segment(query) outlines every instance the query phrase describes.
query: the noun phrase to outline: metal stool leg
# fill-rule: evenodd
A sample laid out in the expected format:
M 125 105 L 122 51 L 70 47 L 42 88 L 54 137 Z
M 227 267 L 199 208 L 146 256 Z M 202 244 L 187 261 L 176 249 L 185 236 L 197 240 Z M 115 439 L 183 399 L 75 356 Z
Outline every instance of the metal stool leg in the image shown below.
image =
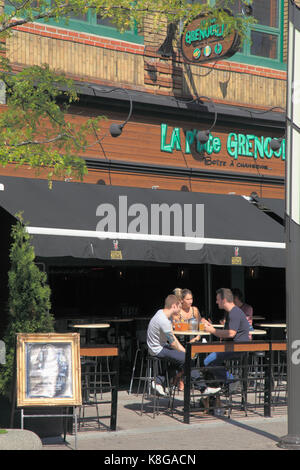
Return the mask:
M 135 372 L 137 360 L 138 356 L 141 351 L 142 350 L 138 347 L 136 351 L 135 356 L 132 372 L 131 378 L 130 385 L 129 389 L 128 394 L 131 394 L 132 390 L 133 381 L 135 378 Z
M 141 377 L 141 381 L 144 381 L 143 393 L 142 397 L 141 408 L 141 416 L 144 410 L 144 401 L 146 396 L 153 399 L 153 405 L 152 403 L 153 411 L 153 418 L 155 418 L 155 414 L 159 414 L 159 403 L 160 397 L 156 390 L 151 391 L 152 386 L 152 382 L 157 383 L 157 378 L 162 372 L 162 360 L 156 357 L 148 356 L 146 364 L 146 370 L 145 377 Z M 168 373 L 166 369 L 166 384 L 165 389 L 168 390 L 168 399 L 169 397 L 168 407 L 170 407 L 171 401 L 170 387 Z

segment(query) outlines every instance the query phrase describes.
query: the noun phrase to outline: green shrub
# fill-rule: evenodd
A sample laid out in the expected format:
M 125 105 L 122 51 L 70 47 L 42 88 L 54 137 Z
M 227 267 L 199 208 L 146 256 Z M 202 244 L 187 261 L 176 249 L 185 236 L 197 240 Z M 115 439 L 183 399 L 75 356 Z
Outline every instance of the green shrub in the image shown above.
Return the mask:
M 6 346 L 6 364 L 0 366 L 0 394 L 7 395 L 11 393 L 16 337 L 17 333 L 54 332 L 54 319 L 50 312 L 51 305 L 50 300 L 50 289 L 47 283 L 47 278 L 46 273 L 40 271 L 34 261 L 35 257 L 34 249 L 31 243 L 31 237 L 26 231 L 21 213 L 16 215 L 18 219 L 16 223 L 12 228 L 11 234 L 12 242 L 10 250 L 10 260 L 11 264 L 8 276 L 9 297 L 8 304 L 8 325 L 4 339 Z

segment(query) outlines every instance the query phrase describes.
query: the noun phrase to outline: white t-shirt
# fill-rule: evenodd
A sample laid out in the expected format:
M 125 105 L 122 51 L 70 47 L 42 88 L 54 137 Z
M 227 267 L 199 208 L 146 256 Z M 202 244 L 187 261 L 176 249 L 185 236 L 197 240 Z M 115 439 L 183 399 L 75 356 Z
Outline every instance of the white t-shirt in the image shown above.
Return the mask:
M 172 332 L 172 325 L 171 321 L 167 318 L 162 309 L 160 309 L 152 318 L 149 323 L 147 333 L 147 343 L 149 350 L 150 355 L 156 355 L 160 353 L 164 346 L 167 342 L 167 334 Z

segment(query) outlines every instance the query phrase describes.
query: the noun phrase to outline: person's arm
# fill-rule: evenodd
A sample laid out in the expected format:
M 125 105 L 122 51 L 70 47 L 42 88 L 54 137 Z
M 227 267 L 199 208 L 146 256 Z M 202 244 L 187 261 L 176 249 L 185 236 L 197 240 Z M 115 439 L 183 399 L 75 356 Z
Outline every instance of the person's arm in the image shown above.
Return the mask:
M 217 329 L 207 322 L 206 324 L 205 322 L 205 331 L 207 331 L 214 335 L 215 336 L 222 339 L 231 339 L 235 337 L 237 332 L 236 330 L 229 329 L 227 330 Z
M 189 343 L 192 343 L 200 341 L 201 338 L 200 335 L 198 335 L 189 341 L 191 342 Z
M 193 307 L 194 311 L 195 318 L 198 320 L 199 323 L 201 320 L 201 315 L 198 308 L 197 307 Z
M 170 332 L 166 334 L 168 342 L 172 348 L 178 351 L 185 352 L 185 349 L 174 335 L 172 332 Z

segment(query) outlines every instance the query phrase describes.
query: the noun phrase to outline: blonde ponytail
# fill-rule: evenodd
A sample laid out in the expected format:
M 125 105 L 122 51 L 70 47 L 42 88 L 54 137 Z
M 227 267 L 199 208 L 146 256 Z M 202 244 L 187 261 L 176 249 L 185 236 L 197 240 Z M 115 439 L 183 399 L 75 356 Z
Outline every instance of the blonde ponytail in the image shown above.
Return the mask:
M 178 300 L 182 301 L 182 289 L 180 288 L 175 288 L 173 291 L 174 295 L 178 298 Z

